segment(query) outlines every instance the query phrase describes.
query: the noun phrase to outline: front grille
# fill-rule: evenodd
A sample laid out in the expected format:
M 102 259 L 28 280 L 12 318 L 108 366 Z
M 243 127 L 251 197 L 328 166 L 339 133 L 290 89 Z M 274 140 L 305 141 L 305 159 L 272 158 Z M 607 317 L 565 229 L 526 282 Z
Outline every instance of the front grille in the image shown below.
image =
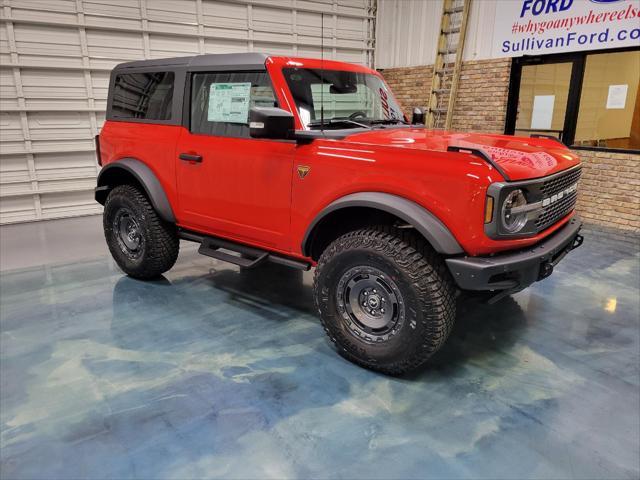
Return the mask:
M 541 215 L 536 219 L 535 224 L 538 231 L 539 232 L 554 224 L 572 211 L 575 207 L 577 199 L 577 191 L 575 190 L 569 193 L 566 193 L 560 198 L 543 207 Z M 561 192 L 565 192 L 566 189 L 577 183 L 581 175 L 581 169 L 575 169 L 563 175 L 558 176 L 546 181 L 541 185 L 540 190 L 543 196 L 543 200 L 548 199 Z
M 535 222 L 537 230 L 541 231 L 552 225 L 572 211 L 575 206 L 577 198 L 577 192 L 573 192 L 570 194 L 566 195 L 561 199 L 545 207 L 544 208 L 542 213 Z
M 545 181 L 539 189 L 545 198 L 549 197 L 563 190 L 577 182 L 580 178 L 581 174 L 581 169 L 579 168 L 569 172 L 564 175 L 560 175 L 550 180 Z

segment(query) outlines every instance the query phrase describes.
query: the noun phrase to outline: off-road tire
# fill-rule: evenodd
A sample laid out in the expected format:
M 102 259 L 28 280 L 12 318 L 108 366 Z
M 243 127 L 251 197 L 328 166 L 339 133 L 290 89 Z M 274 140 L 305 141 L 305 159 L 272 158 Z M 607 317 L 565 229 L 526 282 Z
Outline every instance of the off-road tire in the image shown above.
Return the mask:
M 103 217 L 103 225 L 106 241 L 110 251 L 117 264 L 125 273 L 134 278 L 145 280 L 155 278 L 167 271 L 175 264 L 179 251 L 179 240 L 175 225 L 163 221 L 158 215 L 145 195 L 138 189 L 131 185 L 121 185 L 112 189 L 106 199 Z M 126 249 L 119 243 L 117 229 L 114 224 L 114 219 L 125 210 L 135 221 L 139 229 L 139 235 L 143 244 L 136 256 L 128 255 Z
M 340 237 L 328 246 L 319 259 L 314 278 L 314 300 L 325 331 L 342 356 L 360 366 L 392 375 L 400 375 L 421 365 L 442 346 L 450 333 L 454 324 L 456 288 L 443 261 L 430 245 L 412 231 L 385 226 L 380 226 L 353 231 Z M 345 314 L 344 305 L 338 305 L 338 299 L 345 300 L 339 293 L 341 279 L 360 265 L 365 265 L 385 274 L 396 286 L 404 305 L 404 320 L 396 325 L 397 331 L 385 339 L 376 338 L 374 342 L 363 337 L 362 333 L 354 334 L 353 323 Z

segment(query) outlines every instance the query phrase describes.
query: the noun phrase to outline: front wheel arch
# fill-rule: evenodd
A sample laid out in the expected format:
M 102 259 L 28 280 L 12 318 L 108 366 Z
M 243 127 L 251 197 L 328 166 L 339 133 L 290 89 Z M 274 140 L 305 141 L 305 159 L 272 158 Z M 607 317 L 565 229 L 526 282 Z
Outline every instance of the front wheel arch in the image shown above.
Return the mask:
M 371 225 L 402 223 L 414 228 L 433 248 L 437 252 L 444 255 L 455 255 L 464 253 L 463 249 L 449 230 L 436 216 L 415 202 L 396 195 L 380 192 L 362 192 L 341 197 L 325 207 L 315 218 L 307 230 L 302 242 L 302 254 L 317 260 L 320 256 L 324 248 L 337 238 L 348 231 Z

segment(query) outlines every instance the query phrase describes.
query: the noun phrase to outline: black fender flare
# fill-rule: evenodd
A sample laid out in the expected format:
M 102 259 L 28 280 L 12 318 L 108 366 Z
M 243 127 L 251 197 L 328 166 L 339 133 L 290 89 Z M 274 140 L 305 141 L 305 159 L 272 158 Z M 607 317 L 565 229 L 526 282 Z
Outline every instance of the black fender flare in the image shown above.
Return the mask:
M 105 166 L 100 172 L 97 181 L 97 186 L 95 190 L 95 198 L 97 202 L 103 205 L 110 190 L 119 183 L 112 183 L 114 179 L 118 178 L 118 170 L 124 171 L 133 176 L 144 189 L 153 207 L 160 217 L 164 220 L 171 223 L 175 223 L 176 219 L 166 194 L 159 180 L 153 171 L 145 164 L 141 161 L 134 158 L 122 158 Z
M 447 255 L 455 255 L 464 253 L 463 249 L 450 231 L 437 217 L 420 205 L 410 200 L 396 195 L 379 192 L 360 192 L 342 197 L 332 202 L 317 215 L 306 231 L 302 243 L 302 251 L 305 256 L 309 256 L 311 245 L 311 237 L 316 226 L 329 214 L 341 209 L 351 207 L 368 207 L 387 212 L 401 219 L 414 227 L 433 247 L 439 253 Z

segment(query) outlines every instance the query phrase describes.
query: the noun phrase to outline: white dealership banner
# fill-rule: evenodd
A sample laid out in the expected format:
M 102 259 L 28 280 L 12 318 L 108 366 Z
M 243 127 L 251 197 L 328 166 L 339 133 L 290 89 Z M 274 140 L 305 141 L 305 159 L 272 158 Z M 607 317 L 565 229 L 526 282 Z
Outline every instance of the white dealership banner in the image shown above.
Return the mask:
M 634 46 L 640 46 L 640 0 L 497 0 L 492 53 L 493 57 L 512 57 L 526 55 L 536 55 L 587 50 L 607 49 Z

